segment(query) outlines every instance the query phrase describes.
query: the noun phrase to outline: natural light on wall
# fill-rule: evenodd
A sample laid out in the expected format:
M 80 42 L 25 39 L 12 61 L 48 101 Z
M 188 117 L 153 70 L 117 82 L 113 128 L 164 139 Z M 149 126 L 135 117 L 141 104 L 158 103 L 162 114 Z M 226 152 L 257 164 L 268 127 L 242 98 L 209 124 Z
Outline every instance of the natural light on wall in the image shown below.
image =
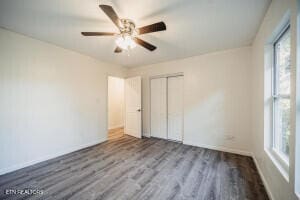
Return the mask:
M 296 31 L 297 35 L 297 62 L 296 71 L 297 75 L 296 86 L 296 135 L 295 140 L 296 138 L 295 145 L 295 191 L 299 199 L 300 199 L 300 0 L 298 0 L 297 21 Z

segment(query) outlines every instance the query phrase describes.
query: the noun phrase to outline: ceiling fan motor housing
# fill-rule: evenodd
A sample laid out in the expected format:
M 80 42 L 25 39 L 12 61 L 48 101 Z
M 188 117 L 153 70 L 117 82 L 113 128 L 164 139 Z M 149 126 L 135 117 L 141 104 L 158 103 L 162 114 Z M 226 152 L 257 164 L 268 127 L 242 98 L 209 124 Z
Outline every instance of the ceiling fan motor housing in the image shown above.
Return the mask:
M 120 31 L 122 36 L 126 36 L 127 35 L 132 36 L 136 36 L 137 34 L 137 32 L 135 28 L 135 24 L 132 20 L 128 19 L 120 19 L 122 26 L 120 26 Z

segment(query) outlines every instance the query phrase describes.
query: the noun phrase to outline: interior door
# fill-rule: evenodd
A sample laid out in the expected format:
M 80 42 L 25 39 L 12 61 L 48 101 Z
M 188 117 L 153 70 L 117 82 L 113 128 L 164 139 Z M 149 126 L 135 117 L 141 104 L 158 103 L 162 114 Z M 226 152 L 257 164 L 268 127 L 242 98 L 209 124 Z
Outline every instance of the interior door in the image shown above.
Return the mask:
M 174 77 L 168 77 L 168 129 L 168 139 L 178 141 L 182 141 L 183 131 L 183 76 L 178 76 Z
M 151 80 L 151 106 L 150 104 L 151 110 L 151 130 L 150 128 L 151 133 L 151 137 L 155 137 L 160 138 L 167 139 L 167 78 L 157 78 Z
M 131 78 L 125 79 L 125 134 L 139 138 L 141 138 L 142 135 L 141 130 L 141 110 L 142 112 L 141 105 L 141 77 L 133 77 Z

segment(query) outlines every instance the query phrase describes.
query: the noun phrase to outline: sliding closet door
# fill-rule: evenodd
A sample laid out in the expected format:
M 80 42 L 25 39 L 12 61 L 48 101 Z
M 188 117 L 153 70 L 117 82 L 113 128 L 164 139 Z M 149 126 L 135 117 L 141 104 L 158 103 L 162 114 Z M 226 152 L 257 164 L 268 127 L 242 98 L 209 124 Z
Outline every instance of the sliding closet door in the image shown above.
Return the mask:
M 160 138 L 167 139 L 167 78 L 160 78 L 156 79 L 152 79 L 151 82 L 151 137 L 156 137 Z
M 183 129 L 183 76 L 177 76 L 175 77 L 168 77 L 168 129 L 168 139 L 172 140 L 181 141 L 182 141 Z

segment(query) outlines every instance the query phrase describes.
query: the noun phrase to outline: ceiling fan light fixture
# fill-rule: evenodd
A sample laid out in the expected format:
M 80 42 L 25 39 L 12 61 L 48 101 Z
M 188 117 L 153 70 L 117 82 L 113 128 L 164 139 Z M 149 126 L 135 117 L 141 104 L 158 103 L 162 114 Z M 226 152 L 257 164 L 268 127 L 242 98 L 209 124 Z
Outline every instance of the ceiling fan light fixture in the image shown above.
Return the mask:
M 120 19 L 117 14 L 114 10 L 111 5 L 100 4 L 99 6 L 102 10 L 110 19 L 117 27 L 119 29 L 119 33 L 105 32 L 82 32 L 80 33 L 84 36 L 113 36 L 117 35 L 118 37 L 115 42 L 116 42 L 117 46 L 114 51 L 116 53 L 121 53 L 123 49 L 124 50 L 129 50 L 134 48 L 138 45 L 139 45 L 150 51 L 154 51 L 157 47 L 137 37 L 139 35 L 141 35 L 155 32 L 164 31 L 166 30 L 166 25 L 163 21 L 159 22 L 145 26 L 137 28 L 136 27 L 134 22 L 130 19 Z
M 124 50 L 132 49 L 136 47 L 136 43 L 135 42 L 132 38 L 131 36 L 127 35 L 125 36 L 119 36 L 116 40 L 116 45 Z

